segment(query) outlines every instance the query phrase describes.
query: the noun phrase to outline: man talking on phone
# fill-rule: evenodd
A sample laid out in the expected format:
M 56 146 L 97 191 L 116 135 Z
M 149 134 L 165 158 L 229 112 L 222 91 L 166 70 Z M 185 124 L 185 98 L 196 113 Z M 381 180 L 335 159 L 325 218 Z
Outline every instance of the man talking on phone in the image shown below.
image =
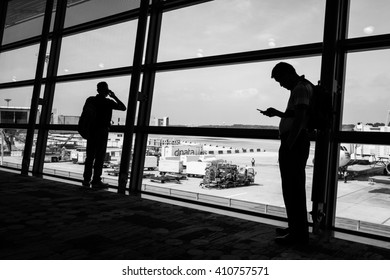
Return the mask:
M 92 128 L 89 136 L 87 140 L 86 156 L 84 169 L 82 186 L 85 187 L 92 185 L 92 188 L 99 189 L 105 189 L 109 187 L 109 185 L 102 182 L 101 177 L 106 151 L 109 131 L 111 123 L 112 114 L 112 110 L 126 111 L 126 107 L 109 88 L 107 83 L 103 81 L 97 84 L 97 95 L 87 98 L 84 107 L 89 106 L 95 109 L 95 118 L 92 124 Z
M 309 155 L 310 143 L 307 129 L 308 117 L 308 111 L 313 93 L 313 88 L 311 83 L 302 76 L 297 75 L 296 71 L 292 65 L 284 62 L 280 62 L 273 68 L 271 76 L 282 87 L 290 91 L 290 96 L 285 111 L 280 111 L 272 107 L 260 112 L 269 117 L 280 117 L 279 131 L 281 142 L 279 150 L 279 167 L 281 175 L 283 199 L 285 204 L 288 221 L 288 228 L 284 229 L 278 228 L 276 242 L 283 245 L 306 244 L 309 240 L 306 200 L 306 189 L 305 185 L 306 181 L 305 167 Z

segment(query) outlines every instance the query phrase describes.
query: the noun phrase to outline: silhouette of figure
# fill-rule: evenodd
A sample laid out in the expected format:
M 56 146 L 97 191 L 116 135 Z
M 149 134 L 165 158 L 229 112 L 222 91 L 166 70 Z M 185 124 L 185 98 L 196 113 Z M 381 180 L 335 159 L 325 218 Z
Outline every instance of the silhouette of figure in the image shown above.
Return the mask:
M 283 245 L 304 244 L 308 242 L 309 238 L 306 201 L 306 191 L 305 187 L 306 179 L 305 167 L 309 155 L 310 143 L 307 130 L 308 112 L 313 91 L 311 83 L 302 76 L 297 75 L 296 71 L 292 65 L 284 62 L 280 62 L 273 68 L 271 77 L 283 87 L 290 91 L 290 96 L 287 105 L 286 110 L 283 112 L 271 107 L 261 113 L 269 117 L 280 117 L 279 131 L 281 142 L 278 158 L 282 184 L 282 191 L 288 219 L 288 229 L 277 228 L 276 232 L 279 236 L 274 240 L 278 243 Z
M 255 159 L 253 158 L 252 157 L 251 162 L 252 167 L 256 166 L 255 165 Z
M 88 97 L 84 105 L 84 109 L 86 106 L 93 107 L 96 112 L 96 116 L 89 136 L 87 142 L 86 155 L 82 186 L 87 188 L 91 184 L 92 188 L 101 189 L 108 188 L 109 185 L 102 182 L 101 180 L 102 170 L 106 152 L 109 129 L 111 124 L 112 110 L 126 111 L 126 107 L 109 88 L 107 83 L 103 81 L 97 84 L 97 90 L 98 94 L 95 96 Z M 92 176 L 92 169 L 93 171 L 93 179 Z

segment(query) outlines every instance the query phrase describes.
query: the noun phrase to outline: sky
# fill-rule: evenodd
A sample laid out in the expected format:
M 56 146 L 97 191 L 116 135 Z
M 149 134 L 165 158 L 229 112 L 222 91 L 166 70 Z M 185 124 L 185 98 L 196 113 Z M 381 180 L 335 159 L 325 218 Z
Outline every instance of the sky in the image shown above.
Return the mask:
M 269 0 L 265 1 L 251 0 L 218 0 L 165 13 L 163 17 L 158 62 L 203 57 L 221 54 L 267 49 L 322 41 L 325 5 L 323 0 Z M 219 125 L 246 124 L 277 125 L 279 120 L 260 115 L 256 109 L 265 109 L 271 106 L 284 111 L 289 93 L 270 78 L 271 69 L 278 61 L 251 63 L 157 73 L 152 110 L 152 117 L 162 118 L 168 116 L 172 125 Z M 390 89 L 390 50 L 381 50 L 348 54 L 343 115 L 343 124 L 363 122 L 386 122 L 390 105 L 388 94 Z M 63 42 L 58 75 L 64 75 L 131 65 L 137 22 L 133 21 L 65 38 Z M 390 0 L 351 0 L 349 38 L 370 36 L 389 33 L 390 20 L 386 12 L 390 10 Z M 0 83 L 34 78 L 38 47 L 31 46 L 19 50 L 0 54 Z M 96 94 L 96 84 L 99 80 L 57 84 L 54 107 L 60 115 L 79 115 L 86 97 Z M 67 25 L 82 21 L 80 14 L 90 18 L 104 10 L 105 15 L 123 9 L 124 1 L 117 0 L 113 1 L 92 0 L 68 9 Z M 286 60 L 294 65 L 299 74 L 316 83 L 320 76 L 321 57 Z M 6 106 L 5 98 L 11 98 L 10 106 L 30 106 L 32 87 L 0 90 L 0 106 Z M 127 104 L 131 76 L 106 79 L 113 91 Z M 93 12 L 90 7 L 93 2 L 101 7 Z M 114 119 L 124 118 L 124 113 L 114 113 Z M 12 34 L 12 27 L 5 34 Z

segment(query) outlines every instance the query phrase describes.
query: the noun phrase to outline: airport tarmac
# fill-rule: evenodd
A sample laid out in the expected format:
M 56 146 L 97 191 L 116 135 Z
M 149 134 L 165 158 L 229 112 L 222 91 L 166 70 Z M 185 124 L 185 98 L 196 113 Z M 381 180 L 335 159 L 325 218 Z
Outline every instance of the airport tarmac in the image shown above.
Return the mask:
M 143 179 L 144 190 L 174 196 L 178 196 L 213 203 L 262 212 L 266 206 L 273 214 L 283 216 L 284 205 L 281 192 L 280 177 L 276 152 L 260 152 L 256 153 L 226 154 L 217 157 L 235 164 L 250 166 L 252 157 L 256 160 L 255 167 L 256 175 L 254 185 L 225 189 L 218 189 L 202 188 L 200 185 L 202 178 L 189 178 L 178 183 L 172 182 L 161 183 L 153 182 L 147 178 Z M 340 179 L 337 186 L 337 198 L 336 217 L 340 219 L 349 219 L 356 222 L 352 227 L 360 227 L 361 223 L 372 223 L 384 226 L 390 226 L 390 184 L 378 183 L 367 180 L 359 180 L 355 179 L 345 182 Z M 56 163 L 44 163 L 45 173 L 82 179 L 83 165 L 67 162 L 58 162 Z M 308 211 L 312 210 L 311 190 L 313 170 L 312 157 L 310 157 L 306 168 L 307 180 L 307 203 Z M 117 177 L 108 175 L 104 172 L 104 180 L 112 185 L 117 185 Z M 384 234 L 390 237 L 390 229 Z M 149 170 L 144 173 L 151 173 Z

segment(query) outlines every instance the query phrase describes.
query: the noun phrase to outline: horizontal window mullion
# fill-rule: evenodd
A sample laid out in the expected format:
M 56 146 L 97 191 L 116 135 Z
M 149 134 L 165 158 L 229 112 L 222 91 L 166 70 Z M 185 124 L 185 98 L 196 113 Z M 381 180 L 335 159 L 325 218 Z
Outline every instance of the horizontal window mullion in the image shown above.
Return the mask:
M 336 141 L 340 143 L 350 143 L 371 144 L 377 144 L 388 145 L 390 142 L 390 133 L 382 132 L 353 132 L 342 131 L 335 133 L 335 134 L 333 138 L 335 142 Z
M 279 48 L 268 50 L 253 51 L 221 55 L 199 58 L 188 59 L 173 61 L 156 63 L 153 68 L 157 71 L 163 71 L 211 66 L 227 65 L 240 63 L 244 63 L 266 61 L 277 59 L 282 59 L 298 57 L 305 57 L 321 55 L 322 51 L 322 43 L 309 44 L 296 46 Z
M 385 49 L 390 48 L 390 34 L 385 34 L 387 35 L 382 35 L 367 37 L 363 37 L 359 38 L 349 39 L 344 42 L 343 43 L 343 47 L 344 51 L 349 52 L 365 51 L 370 50 Z

